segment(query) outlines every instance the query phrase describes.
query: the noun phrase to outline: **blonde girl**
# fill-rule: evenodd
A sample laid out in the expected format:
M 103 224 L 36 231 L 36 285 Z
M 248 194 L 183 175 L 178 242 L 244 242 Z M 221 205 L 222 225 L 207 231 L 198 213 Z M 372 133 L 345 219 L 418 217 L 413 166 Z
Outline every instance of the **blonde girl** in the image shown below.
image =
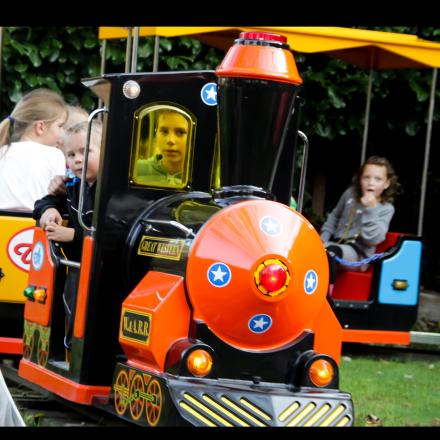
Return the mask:
M 62 97 L 57 93 L 48 89 L 40 88 L 32 91 L 23 96 L 11 113 L 0 124 L 0 210 L 27 211 L 31 212 L 34 207 L 34 202 L 46 195 L 49 183 L 54 176 L 65 173 L 65 159 L 63 153 L 57 148 L 53 148 L 59 146 L 64 124 L 68 116 L 68 110 Z

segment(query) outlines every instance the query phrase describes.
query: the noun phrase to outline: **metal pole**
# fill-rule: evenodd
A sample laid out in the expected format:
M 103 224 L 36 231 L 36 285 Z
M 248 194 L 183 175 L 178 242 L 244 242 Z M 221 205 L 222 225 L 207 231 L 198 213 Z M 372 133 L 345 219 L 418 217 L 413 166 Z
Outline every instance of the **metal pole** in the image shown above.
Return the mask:
M 430 96 L 428 117 L 427 130 L 425 145 L 425 151 L 422 175 L 421 190 L 418 224 L 417 233 L 418 236 L 422 236 L 423 232 L 423 227 L 424 213 L 426 190 L 428 168 L 431 142 L 432 125 L 433 119 L 435 100 L 435 95 L 437 79 L 437 68 L 433 68 L 433 72 L 431 86 L 431 92 Z
M 105 38 L 103 41 L 102 39 L 101 54 L 101 59 L 100 74 L 102 77 L 105 73 L 106 59 L 107 41 Z M 99 98 L 98 103 L 98 108 L 101 108 L 102 106 L 102 100 L 103 99 Z
M 154 52 L 153 65 L 153 72 L 157 72 L 158 71 L 159 53 L 159 46 L 160 38 L 159 36 L 155 36 Z
M 367 97 L 365 115 L 362 146 L 361 155 L 361 161 L 360 159 L 361 166 L 364 162 L 366 157 L 366 152 L 369 128 L 370 112 L 371 96 L 372 92 L 373 72 L 374 74 L 373 68 L 370 68 L 367 90 Z
M 126 47 L 125 66 L 125 73 L 128 73 L 130 70 L 131 53 L 132 35 L 132 28 L 130 27 L 127 28 L 128 31 Z
M 134 27 L 133 44 L 132 50 L 131 65 L 131 72 L 135 74 L 137 67 L 138 50 L 139 36 L 139 27 Z

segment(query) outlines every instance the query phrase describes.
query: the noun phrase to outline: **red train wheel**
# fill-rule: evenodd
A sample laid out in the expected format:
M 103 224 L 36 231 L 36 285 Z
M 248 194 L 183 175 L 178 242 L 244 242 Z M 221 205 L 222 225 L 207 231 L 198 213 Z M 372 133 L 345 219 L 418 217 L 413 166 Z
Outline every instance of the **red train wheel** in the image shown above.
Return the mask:
M 148 386 L 147 391 L 148 396 L 153 398 L 152 400 L 148 400 L 146 406 L 146 414 L 147 420 L 150 426 L 155 426 L 158 422 L 160 418 L 162 402 L 162 396 L 161 389 L 160 385 L 157 380 L 153 379 Z
M 133 378 L 130 387 L 130 413 L 134 421 L 135 420 L 139 420 L 142 414 L 144 408 L 144 404 L 145 404 L 143 395 L 145 390 L 142 376 L 140 374 L 136 374 Z
M 128 401 L 129 387 L 129 381 L 127 373 L 125 370 L 121 370 L 118 375 L 115 382 L 114 389 L 115 393 L 114 394 L 114 399 L 115 409 L 118 415 L 123 416 L 126 410 Z

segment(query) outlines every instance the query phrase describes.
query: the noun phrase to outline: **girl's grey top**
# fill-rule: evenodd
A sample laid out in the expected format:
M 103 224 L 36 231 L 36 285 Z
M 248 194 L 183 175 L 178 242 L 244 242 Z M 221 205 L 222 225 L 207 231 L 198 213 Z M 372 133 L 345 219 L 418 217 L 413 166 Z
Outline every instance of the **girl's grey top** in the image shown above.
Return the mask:
M 351 186 L 344 192 L 333 210 L 328 217 L 321 229 L 320 237 L 326 246 L 330 240 L 333 242 L 340 242 L 345 244 L 352 243 L 368 257 L 375 253 L 376 245 L 383 241 L 388 231 L 390 222 L 394 214 L 394 206 L 390 203 L 379 203 L 373 208 L 366 207 L 356 200 L 353 186 Z

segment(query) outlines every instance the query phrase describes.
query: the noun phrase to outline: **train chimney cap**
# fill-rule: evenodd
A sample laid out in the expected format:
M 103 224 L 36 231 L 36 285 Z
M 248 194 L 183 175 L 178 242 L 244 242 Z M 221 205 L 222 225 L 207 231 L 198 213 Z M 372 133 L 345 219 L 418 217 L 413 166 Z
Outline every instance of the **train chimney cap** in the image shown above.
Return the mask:
M 249 40 L 253 40 L 272 41 L 282 43 L 287 43 L 287 37 L 283 36 L 283 35 L 267 32 L 261 32 L 251 31 L 249 32 L 242 32 L 239 34 L 239 38 L 242 39 Z

